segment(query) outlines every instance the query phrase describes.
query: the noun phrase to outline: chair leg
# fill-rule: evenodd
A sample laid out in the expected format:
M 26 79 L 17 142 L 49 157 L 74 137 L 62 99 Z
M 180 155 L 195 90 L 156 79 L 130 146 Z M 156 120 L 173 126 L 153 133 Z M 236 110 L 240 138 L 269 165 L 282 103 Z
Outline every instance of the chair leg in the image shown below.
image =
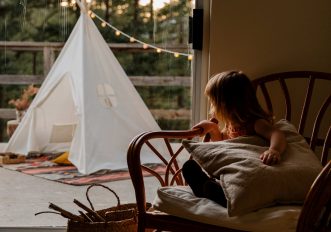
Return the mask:
M 145 228 L 143 224 L 138 222 L 137 231 L 138 232 L 145 232 Z

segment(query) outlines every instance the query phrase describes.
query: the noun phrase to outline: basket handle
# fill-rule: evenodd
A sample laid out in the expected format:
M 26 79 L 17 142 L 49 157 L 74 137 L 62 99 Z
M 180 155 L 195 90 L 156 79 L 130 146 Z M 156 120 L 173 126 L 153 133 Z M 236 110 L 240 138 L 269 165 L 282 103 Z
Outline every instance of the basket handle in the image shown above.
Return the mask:
M 92 184 L 87 188 L 86 193 L 86 197 L 90 205 L 92 210 L 94 210 L 94 207 L 91 201 L 89 196 L 89 192 L 92 187 L 99 186 L 104 188 L 108 190 L 114 194 L 116 198 L 118 203 L 117 205 L 118 209 L 120 205 L 120 200 L 118 196 L 115 191 L 114 191 L 108 187 L 104 185 L 95 183 L 96 184 Z

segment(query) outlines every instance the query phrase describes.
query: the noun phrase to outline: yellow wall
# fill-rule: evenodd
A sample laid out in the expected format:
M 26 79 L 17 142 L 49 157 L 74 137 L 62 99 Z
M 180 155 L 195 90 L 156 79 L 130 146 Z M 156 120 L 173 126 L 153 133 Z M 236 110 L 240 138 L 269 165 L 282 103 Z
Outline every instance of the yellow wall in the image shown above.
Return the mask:
M 327 71 L 331 73 L 331 0 L 275 0 L 271 1 L 259 0 L 212 0 L 210 27 L 210 74 L 224 70 L 231 69 L 241 69 L 251 76 L 257 76 L 279 71 L 292 70 L 308 70 Z
M 263 75 L 276 72 L 300 70 L 305 70 L 331 72 L 331 0 L 277 0 L 272 1 L 260 0 L 214 0 L 211 5 L 210 32 L 210 41 L 209 45 L 210 57 L 209 71 L 210 75 L 229 69 L 238 69 L 243 71 L 252 78 Z M 331 93 L 331 86 L 322 84 L 318 86 L 318 92 L 323 92 L 325 96 Z M 301 96 L 304 95 L 297 90 L 298 84 L 294 84 L 295 89 L 290 91 Z M 300 110 L 298 106 L 293 110 Z M 281 110 L 276 107 L 276 111 Z M 282 105 L 282 102 L 276 105 Z

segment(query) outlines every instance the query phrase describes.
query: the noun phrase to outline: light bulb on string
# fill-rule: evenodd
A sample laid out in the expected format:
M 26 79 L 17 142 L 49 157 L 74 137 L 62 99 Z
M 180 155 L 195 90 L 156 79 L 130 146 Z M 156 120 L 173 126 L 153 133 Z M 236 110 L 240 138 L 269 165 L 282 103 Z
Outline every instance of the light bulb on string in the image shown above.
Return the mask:
M 69 4 L 68 0 L 63 0 L 60 2 L 60 6 L 63 7 L 68 7 L 69 5 Z
M 76 2 L 76 0 L 71 0 L 70 2 L 70 6 L 74 8 L 75 8 Z
M 163 52 L 172 54 L 177 58 L 181 56 L 186 56 L 188 60 L 192 60 L 193 58 L 194 57 L 190 54 L 176 52 L 169 50 L 160 48 L 150 44 L 146 43 L 127 34 L 121 31 L 112 25 L 106 22 L 101 17 L 90 10 L 88 12 L 92 19 L 93 18 L 97 17 L 102 23 L 101 24 L 101 26 L 107 26 L 111 28 L 115 31 L 115 35 L 118 36 L 122 35 L 123 36 L 129 39 L 130 42 L 135 42 L 141 44 L 144 49 L 151 48 L 155 49 L 157 53 L 159 53 Z

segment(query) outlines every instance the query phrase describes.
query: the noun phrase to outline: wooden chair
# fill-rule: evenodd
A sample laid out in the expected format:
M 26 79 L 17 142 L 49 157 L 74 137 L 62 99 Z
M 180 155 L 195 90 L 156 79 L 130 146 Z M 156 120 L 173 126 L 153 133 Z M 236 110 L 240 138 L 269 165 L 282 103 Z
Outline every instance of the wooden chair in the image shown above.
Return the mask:
M 219 231 L 240 231 L 238 230 L 206 224 L 181 218 L 163 213 L 146 212 L 146 199 L 144 182 L 142 171 L 147 171 L 154 175 L 159 181 L 161 186 L 181 185 L 185 185 L 185 181 L 182 177 L 180 163 L 177 158 L 183 153 L 183 145 L 175 149 L 173 141 L 177 141 L 183 139 L 190 139 L 201 136 L 201 130 L 195 129 L 196 130 L 176 131 L 165 131 L 145 132 L 135 137 L 130 144 L 127 157 L 129 169 L 135 192 L 138 210 L 138 231 L 141 232 L 148 228 L 156 229 L 156 231 Z M 328 163 L 328 156 L 331 140 L 330 118 L 326 117 L 326 111 L 330 108 L 331 98 L 330 93 L 320 107 L 314 119 L 313 128 L 309 136 L 305 136 L 311 147 L 314 151 L 318 146 L 322 146 L 321 161 L 324 167 L 322 171 L 316 179 L 306 197 L 297 225 L 297 231 L 331 231 L 331 161 Z M 269 111 L 273 112 L 272 100 L 268 88 L 269 85 L 275 82 L 279 84 L 283 94 L 285 101 L 284 105 L 286 109 L 285 118 L 290 121 L 293 117 L 292 113 L 290 93 L 287 83 L 288 80 L 308 80 L 307 90 L 303 102 L 302 111 L 298 127 L 298 131 L 303 134 L 307 121 L 309 115 L 311 119 L 311 113 L 309 108 L 314 94 L 318 94 L 318 90 L 314 89 L 314 84 L 319 80 L 325 81 L 329 84 L 331 80 L 331 74 L 319 72 L 303 71 L 297 72 L 287 72 L 268 75 L 254 80 L 253 83 L 257 90 L 261 92 Z M 140 153 L 141 149 L 144 144 L 148 146 L 162 161 L 166 166 L 166 174 L 161 176 L 140 163 Z M 150 142 L 155 139 L 163 139 L 167 148 L 168 157 L 161 153 Z M 328 129 L 323 138 L 319 138 L 322 123 L 327 123 Z

